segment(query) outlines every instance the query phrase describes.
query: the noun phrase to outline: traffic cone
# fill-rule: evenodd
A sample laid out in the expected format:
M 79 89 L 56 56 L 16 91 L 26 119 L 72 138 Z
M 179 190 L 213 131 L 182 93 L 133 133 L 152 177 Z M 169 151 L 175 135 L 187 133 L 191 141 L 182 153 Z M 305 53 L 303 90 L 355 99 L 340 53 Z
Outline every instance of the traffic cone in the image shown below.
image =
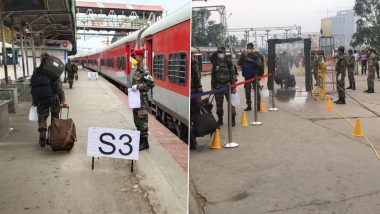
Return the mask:
M 220 138 L 219 129 L 218 127 L 215 131 L 213 141 L 211 146 L 209 147 L 212 149 L 221 149 Z
M 327 110 L 330 111 L 332 110 L 332 101 L 330 96 L 328 99 L 327 106 Z
M 266 112 L 265 103 L 263 100 L 263 98 L 260 103 L 260 112 L 263 112 L 261 113 Z
M 357 118 L 356 121 L 355 127 L 354 131 L 352 135 L 358 137 L 363 136 L 362 130 L 361 129 L 360 118 Z
M 242 114 L 241 125 L 244 126 L 249 126 L 249 125 L 246 113 L 244 110 Z

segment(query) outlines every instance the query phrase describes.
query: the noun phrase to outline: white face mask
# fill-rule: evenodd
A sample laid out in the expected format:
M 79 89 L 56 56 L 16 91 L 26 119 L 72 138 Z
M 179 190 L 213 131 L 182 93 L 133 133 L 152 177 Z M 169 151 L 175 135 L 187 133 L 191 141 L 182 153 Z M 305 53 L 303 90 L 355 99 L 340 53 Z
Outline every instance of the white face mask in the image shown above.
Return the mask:
M 224 58 L 224 54 L 222 53 L 218 53 L 217 55 L 219 59 L 220 59 Z

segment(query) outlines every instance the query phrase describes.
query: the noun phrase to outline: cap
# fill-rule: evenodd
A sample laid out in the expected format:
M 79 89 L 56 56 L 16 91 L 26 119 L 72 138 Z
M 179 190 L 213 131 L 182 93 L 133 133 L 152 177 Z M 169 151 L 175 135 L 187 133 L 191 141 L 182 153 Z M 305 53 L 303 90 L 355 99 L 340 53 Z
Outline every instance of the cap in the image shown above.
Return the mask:
M 131 54 L 131 56 L 140 55 L 144 55 L 144 49 L 135 49 L 137 50 L 133 50 Z

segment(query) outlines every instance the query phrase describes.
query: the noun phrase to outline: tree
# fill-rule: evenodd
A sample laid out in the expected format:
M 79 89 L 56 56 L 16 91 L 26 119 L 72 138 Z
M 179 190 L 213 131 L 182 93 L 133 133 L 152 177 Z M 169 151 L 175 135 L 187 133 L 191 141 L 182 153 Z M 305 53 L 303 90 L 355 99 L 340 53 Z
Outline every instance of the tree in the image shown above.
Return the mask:
M 229 40 L 228 37 L 225 41 L 226 47 L 229 48 L 230 46 L 230 42 L 233 48 L 235 48 L 239 46 L 239 42 L 237 37 L 234 35 L 230 36 L 229 35 Z
M 245 48 L 247 44 L 247 41 L 245 39 L 241 39 L 240 43 L 240 47 L 243 48 Z
M 219 46 L 223 41 L 224 43 L 223 38 L 225 27 L 220 23 L 218 24 L 214 21 L 209 19 L 211 15 L 210 11 L 206 10 L 207 9 L 203 9 L 198 11 L 193 11 L 192 16 L 192 46 L 198 47 L 203 46 Z
M 379 0 L 356 0 L 354 8 L 355 14 L 360 17 L 357 22 L 357 26 L 356 33 L 354 33 L 351 42 L 351 46 L 356 47 L 362 45 L 368 45 L 374 47 L 379 50 L 380 48 L 380 4 Z

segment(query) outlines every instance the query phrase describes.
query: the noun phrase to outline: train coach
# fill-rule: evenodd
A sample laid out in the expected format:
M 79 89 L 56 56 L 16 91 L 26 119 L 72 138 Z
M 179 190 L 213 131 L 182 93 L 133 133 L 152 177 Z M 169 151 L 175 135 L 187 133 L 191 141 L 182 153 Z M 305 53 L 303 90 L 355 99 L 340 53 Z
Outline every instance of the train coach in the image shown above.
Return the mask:
M 127 88 L 131 86 L 131 74 L 134 68 L 130 62 L 131 58 L 131 54 L 134 49 L 141 48 L 145 48 L 145 67 L 151 73 L 155 80 L 155 86 L 151 92 L 150 96 L 151 104 L 151 112 L 162 122 L 174 131 L 182 139 L 187 142 L 189 115 L 190 60 L 190 15 L 191 7 L 189 3 L 169 15 L 156 22 L 147 28 L 133 32 L 100 51 L 93 53 L 74 57 L 74 61 L 81 64 L 88 69 L 99 72 L 103 76 L 122 90 L 127 93 Z

